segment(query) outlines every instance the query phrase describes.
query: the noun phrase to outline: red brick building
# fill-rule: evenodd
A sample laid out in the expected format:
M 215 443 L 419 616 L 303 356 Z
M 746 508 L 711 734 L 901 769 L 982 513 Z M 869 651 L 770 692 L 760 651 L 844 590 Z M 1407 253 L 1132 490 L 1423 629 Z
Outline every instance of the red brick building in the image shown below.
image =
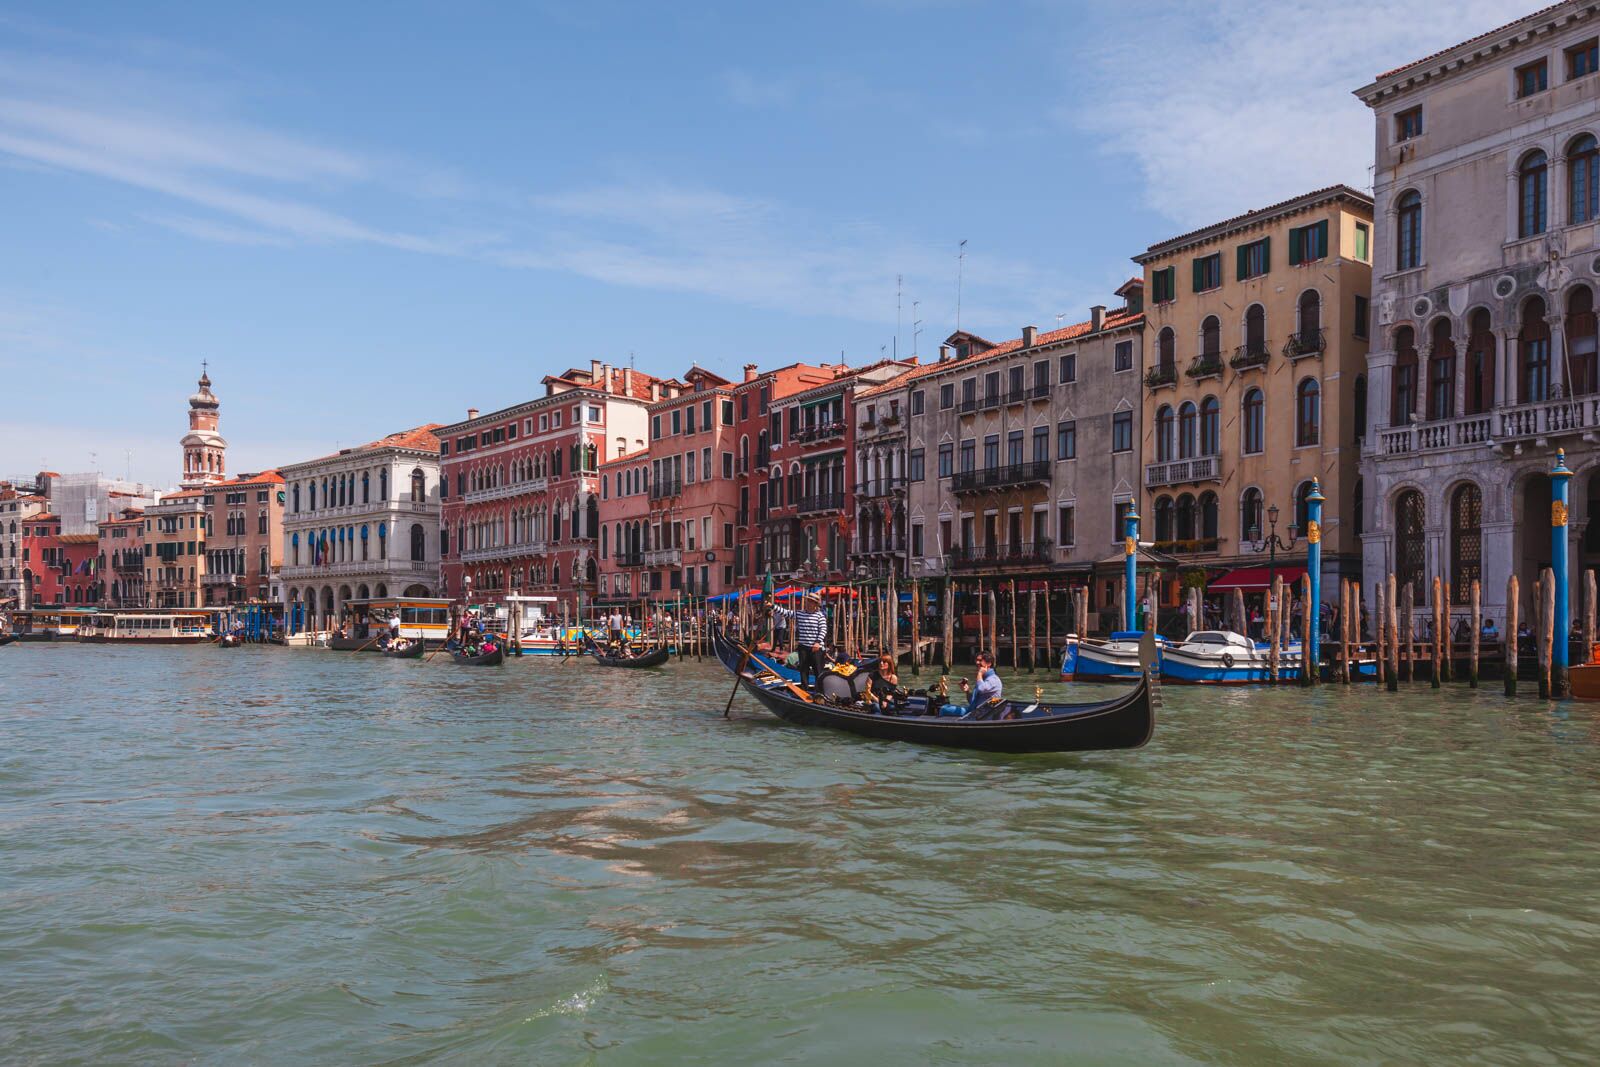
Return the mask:
M 440 533 L 443 595 L 474 603 L 497 603 L 509 592 L 556 596 L 570 613 L 579 602 L 592 603 L 599 590 L 600 467 L 610 457 L 647 448 L 647 406 L 663 397 L 663 382 L 650 375 L 593 361 L 588 369 L 576 368 L 544 378 L 545 396 L 483 415 L 471 408 L 466 420 L 439 428 L 442 512 Z

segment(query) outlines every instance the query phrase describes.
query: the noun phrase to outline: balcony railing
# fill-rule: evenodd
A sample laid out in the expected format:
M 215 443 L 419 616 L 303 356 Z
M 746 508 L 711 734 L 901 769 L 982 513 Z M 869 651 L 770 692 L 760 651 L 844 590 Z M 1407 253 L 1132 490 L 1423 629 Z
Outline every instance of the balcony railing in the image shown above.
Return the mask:
M 1218 456 L 1209 456 L 1146 465 L 1146 487 L 1151 487 L 1220 480 Z
M 1292 361 L 1313 356 L 1319 356 L 1325 349 L 1325 331 L 1319 328 L 1293 334 L 1285 344 L 1283 351 L 1284 356 Z
M 1236 370 L 1243 370 L 1264 367 L 1270 359 L 1270 348 L 1265 341 L 1253 343 L 1248 343 L 1238 346 L 1229 361 L 1229 366 Z
M 1497 440 L 1509 441 L 1574 433 L 1600 427 L 1600 398 L 1590 396 L 1560 398 L 1524 404 L 1499 410 Z
M 878 478 L 859 483 L 856 488 L 858 497 L 872 499 L 897 495 L 903 491 L 906 484 L 904 479 L 898 478 Z
M 1144 378 L 1146 386 L 1152 388 L 1157 388 L 1175 383 L 1177 374 L 1175 365 L 1159 365 L 1149 369 Z
M 1531 440 L 1592 432 L 1600 428 L 1600 396 L 1563 398 L 1499 408 L 1492 412 L 1392 426 L 1379 430 L 1368 454 L 1379 456 L 1395 456 L 1515 443 Z
M 1031 388 L 1029 394 L 1031 398 L 1036 400 L 1049 398 L 1051 392 L 1051 388 L 1049 384 L 1045 382 L 1036 382 Z
M 827 440 L 844 435 L 846 428 L 846 424 L 840 421 L 801 426 L 792 436 L 792 440 L 797 443 L 809 443 Z
M 978 409 L 979 403 L 976 398 L 966 398 L 959 401 L 957 405 L 958 414 L 965 415 L 975 413 Z
M 893 538 L 887 539 L 875 539 L 859 538 L 853 543 L 852 554 L 860 556 L 891 555 L 903 555 L 908 544 L 903 536 Z
M 987 491 L 1050 481 L 1052 464 L 1048 461 L 1033 461 L 1018 464 L 960 472 L 952 476 L 953 490 L 957 493 Z
M 239 583 L 241 576 L 232 574 L 208 573 L 201 577 L 202 583 L 207 586 L 233 586 Z
M 998 409 L 1002 404 L 1002 397 L 1000 393 L 996 392 L 997 393 L 987 394 L 982 398 L 980 406 L 984 410 Z
M 797 510 L 800 514 L 813 514 L 831 511 L 839 511 L 845 509 L 845 495 L 842 491 L 817 494 L 800 499 L 796 504 Z
M 947 562 L 953 569 L 962 569 L 1022 565 L 1040 565 L 1054 562 L 1054 543 L 1048 539 L 1036 542 L 977 546 L 956 546 L 947 554 Z
M 649 491 L 649 499 L 661 499 L 680 495 L 683 489 L 683 482 L 679 479 L 661 479 L 650 484 Z
M 1025 403 L 1029 397 L 1029 391 L 1026 386 L 1010 389 L 1006 395 L 1006 402 L 1007 406 L 1018 405 Z
M 644 552 L 615 552 L 612 559 L 617 567 L 635 567 L 644 565 Z
M 682 561 L 682 548 L 659 548 L 645 551 L 643 555 L 643 565 L 648 566 L 657 566 L 680 565 Z
M 1223 363 L 1220 352 L 1199 353 L 1192 361 L 1185 372 L 1190 379 L 1201 379 L 1221 375 Z
M 1156 540 L 1152 547 L 1156 551 L 1174 555 L 1188 555 L 1218 552 L 1219 546 L 1219 539 L 1215 537 L 1207 538 Z
M 470 490 L 461 495 L 460 501 L 468 504 L 509 498 L 521 494 L 547 490 L 549 481 L 548 477 L 539 477 L 527 480 L 479 490 Z M 369 506 L 363 505 L 363 510 Z

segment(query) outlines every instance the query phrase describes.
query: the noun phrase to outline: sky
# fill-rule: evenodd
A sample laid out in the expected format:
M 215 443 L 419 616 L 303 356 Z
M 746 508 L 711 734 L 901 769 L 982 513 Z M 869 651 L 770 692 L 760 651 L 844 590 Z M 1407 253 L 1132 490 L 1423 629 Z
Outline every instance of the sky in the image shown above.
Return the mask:
M 597 360 L 678 377 L 693 363 L 735 379 L 741 366 L 931 355 L 957 325 L 997 340 L 1085 320 L 1136 269 L 1128 257 L 1165 238 L 1338 181 L 1369 190 L 1374 122 L 1352 92 L 1377 74 L 1529 13 L 1529 3 L 1403 0 L 1044 3 L 882 0 L 796 4 L 566 2 L 336 4 L 0 3 L 0 477 L 98 470 L 166 487 L 177 481 L 187 397 L 207 360 L 234 472 L 255 471 L 538 396 L 543 375 Z

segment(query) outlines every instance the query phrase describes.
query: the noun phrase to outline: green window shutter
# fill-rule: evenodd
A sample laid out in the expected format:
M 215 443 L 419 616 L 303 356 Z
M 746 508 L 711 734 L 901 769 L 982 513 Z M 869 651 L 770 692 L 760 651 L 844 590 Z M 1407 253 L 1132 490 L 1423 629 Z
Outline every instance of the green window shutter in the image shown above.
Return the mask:
M 1300 228 L 1291 228 L 1289 232 L 1289 265 L 1295 265 L 1301 262 L 1303 257 L 1304 237 L 1305 231 Z
M 1192 287 L 1194 292 L 1200 292 L 1203 287 L 1203 258 L 1198 258 L 1192 261 L 1193 281 Z
M 1176 266 L 1169 266 L 1166 270 L 1166 279 L 1165 289 L 1168 300 L 1175 300 L 1176 296 Z
M 1330 246 L 1328 237 L 1329 229 L 1329 224 L 1327 220 L 1323 220 L 1316 225 L 1318 237 L 1318 246 L 1319 258 L 1324 257 L 1328 254 Z
M 1237 246 L 1236 253 L 1237 280 L 1244 280 L 1246 276 L 1247 252 L 1248 245 Z
M 1270 271 L 1270 237 L 1265 237 L 1261 239 L 1262 251 L 1262 274 L 1264 275 Z

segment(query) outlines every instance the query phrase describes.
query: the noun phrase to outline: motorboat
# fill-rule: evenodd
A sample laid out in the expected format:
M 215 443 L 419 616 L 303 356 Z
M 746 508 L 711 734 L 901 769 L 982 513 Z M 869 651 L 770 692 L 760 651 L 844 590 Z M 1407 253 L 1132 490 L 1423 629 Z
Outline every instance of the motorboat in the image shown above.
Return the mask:
M 1068 636 L 1061 667 L 1061 681 L 1116 681 L 1137 682 L 1142 676 L 1139 657 L 1139 648 L 1143 633 L 1138 631 L 1119 631 L 1111 634 L 1106 640 L 1098 641 L 1080 637 L 1074 634 Z M 1167 642 L 1157 635 L 1157 664 L 1159 668 L 1161 651 Z
M 1164 681 L 1180 684 L 1246 685 L 1271 683 L 1270 650 L 1267 644 L 1252 641 L 1246 636 L 1227 630 L 1192 631 L 1180 644 L 1168 644 L 1163 651 L 1160 662 L 1160 674 Z M 1300 680 L 1300 642 L 1293 641 L 1280 649 L 1278 681 L 1296 681 Z

